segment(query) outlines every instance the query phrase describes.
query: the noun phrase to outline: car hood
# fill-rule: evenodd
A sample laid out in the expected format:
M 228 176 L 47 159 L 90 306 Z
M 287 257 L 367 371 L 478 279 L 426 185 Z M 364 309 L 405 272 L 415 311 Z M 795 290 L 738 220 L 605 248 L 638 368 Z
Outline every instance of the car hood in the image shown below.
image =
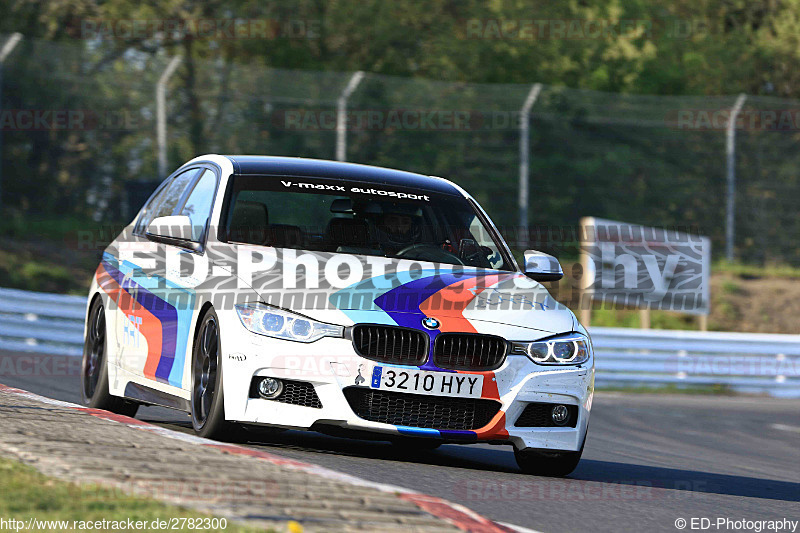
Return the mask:
M 518 272 L 509 272 L 425 262 L 351 255 L 297 252 L 279 256 L 275 267 L 253 279 L 252 287 L 265 302 L 306 315 L 317 320 L 344 325 L 360 323 L 384 324 L 441 331 L 491 333 L 513 338 L 540 337 L 575 330 L 575 319 L 571 311 L 553 299 L 543 286 Z M 307 268 L 311 256 L 319 263 L 319 268 Z M 332 262 L 339 265 L 338 272 L 325 266 Z

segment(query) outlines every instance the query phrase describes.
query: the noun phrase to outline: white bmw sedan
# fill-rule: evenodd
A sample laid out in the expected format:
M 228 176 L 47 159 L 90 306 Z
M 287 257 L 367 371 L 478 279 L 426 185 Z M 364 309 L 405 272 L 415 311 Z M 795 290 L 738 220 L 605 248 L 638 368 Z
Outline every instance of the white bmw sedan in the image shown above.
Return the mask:
M 445 442 L 512 444 L 522 471 L 546 475 L 568 475 L 579 462 L 586 436 L 594 385 L 594 359 L 589 335 L 569 310 L 554 300 L 540 282 L 560 279 L 562 269 L 553 257 L 536 251 L 526 251 L 524 265 L 518 265 L 500 234 L 477 202 L 456 184 L 441 178 L 357 164 L 283 157 L 205 155 L 191 160 L 168 177 L 124 231 L 105 249 L 88 296 L 81 392 L 86 405 L 133 416 L 140 404 L 165 406 L 190 412 L 195 432 L 208 438 L 229 439 L 239 425 L 377 434 L 408 447 L 433 448 Z

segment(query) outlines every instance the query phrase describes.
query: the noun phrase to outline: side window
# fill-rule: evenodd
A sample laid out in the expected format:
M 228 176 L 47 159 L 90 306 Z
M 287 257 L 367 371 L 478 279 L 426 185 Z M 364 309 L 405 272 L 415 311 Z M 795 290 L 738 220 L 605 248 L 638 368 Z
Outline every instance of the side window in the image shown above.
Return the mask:
M 158 217 L 171 215 L 176 207 L 186 188 L 197 174 L 198 169 L 194 168 L 177 175 L 154 197 L 150 201 L 146 206 L 142 215 L 137 225 L 137 232 L 144 232 L 152 220 Z
M 489 234 L 486 228 L 477 216 L 474 216 L 471 221 L 469 226 L 470 232 L 479 245 L 487 248 L 492 252 L 487 257 L 488 260 L 492 268 L 502 268 L 504 262 L 503 257 L 494 241 Z
M 201 242 L 203 239 L 206 225 L 211 213 L 212 205 L 217 184 L 216 176 L 214 172 L 210 170 L 205 170 L 187 199 L 180 213 L 189 217 L 192 223 L 192 239 L 197 242 Z

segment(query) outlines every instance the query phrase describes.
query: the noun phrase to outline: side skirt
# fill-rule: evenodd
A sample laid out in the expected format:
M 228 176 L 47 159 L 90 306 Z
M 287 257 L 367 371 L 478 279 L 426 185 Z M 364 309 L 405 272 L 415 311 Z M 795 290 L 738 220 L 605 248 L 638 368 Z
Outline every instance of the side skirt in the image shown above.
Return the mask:
M 178 410 L 189 412 L 191 408 L 189 400 L 174 396 L 168 393 L 150 388 L 137 383 L 129 382 L 125 388 L 124 394 L 125 398 L 149 405 L 155 405 Z

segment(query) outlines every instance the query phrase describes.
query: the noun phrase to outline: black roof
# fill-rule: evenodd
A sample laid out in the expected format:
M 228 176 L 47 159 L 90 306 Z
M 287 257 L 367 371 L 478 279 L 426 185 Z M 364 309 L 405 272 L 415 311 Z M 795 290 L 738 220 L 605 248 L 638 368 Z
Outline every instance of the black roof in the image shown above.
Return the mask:
M 382 185 L 399 186 L 448 194 L 460 195 L 459 191 L 446 181 L 421 174 L 385 168 L 352 163 L 289 157 L 267 156 L 240 156 L 225 156 L 232 161 L 235 174 L 246 175 L 293 176 L 328 178 L 337 178 Z

